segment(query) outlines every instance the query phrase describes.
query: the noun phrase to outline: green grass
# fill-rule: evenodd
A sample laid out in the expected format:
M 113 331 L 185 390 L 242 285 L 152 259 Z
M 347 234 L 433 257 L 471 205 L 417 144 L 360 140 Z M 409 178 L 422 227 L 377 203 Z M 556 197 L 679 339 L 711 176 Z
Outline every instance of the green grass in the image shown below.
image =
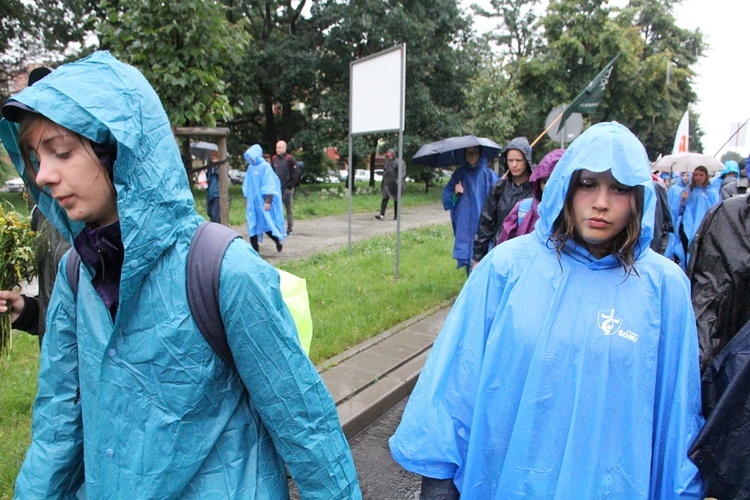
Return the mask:
M 345 249 L 332 253 L 314 255 L 309 259 L 281 262 L 278 267 L 306 279 L 313 319 L 314 331 L 310 355 L 313 362 L 317 364 L 434 306 L 457 295 L 465 280 L 465 273 L 457 271 L 451 255 L 453 236 L 449 224 L 443 224 L 416 229 L 402 234 L 398 281 L 394 281 L 395 257 L 395 236 L 381 237 L 354 244 L 351 257 Z
M 2 386 L 0 393 L 0 440 L 2 444 L 0 454 L 0 499 L 12 498 L 14 481 L 30 441 L 31 410 L 37 386 L 37 378 L 39 359 L 38 338 L 21 332 L 13 331 L 13 349 L 0 357 L 0 379 Z
M 31 213 L 28 204 L 25 193 L 18 193 L 0 192 L 0 203 L 2 203 L 4 211 L 15 211 L 23 215 L 27 216 Z
M 344 214 L 348 212 L 348 198 L 344 183 L 337 184 L 315 184 L 303 185 L 298 188 L 294 208 L 295 220 L 302 220 L 320 217 Z M 379 210 L 382 197 L 379 183 L 372 189 L 364 183 L 357 183 L 355 193 L 352 198 L 352 212 L 357 213 Z M 424 184 L 408 183 L 402 202 L 404 209 L 439 202 L 442 195 L 442 186 L 434 187 L 425 195 Z M 230 225 L 239 225 L 245 223 L 245 200 L 239 185 L 230 185 L 229 189 L 230 205 Z M 196 203 L 196 210 L 206 218 L 206 196 L 205 191 L 195 188 L 193 192 Z
M 317 254 L 305 259 L 283 262 L 278 266 L 307 280 L 314 330 L 310 354 L 312 361 L 317 364 L 420 313 L 457 295 L 466 278 L 465 273 L 456 269 L 451 253 L 454 236 L 448 223 L 407 231 L 401 234 L 399 280 L 394 282 L 395 250 L 395 236 L 378 237 L 354 244 L 351 257 L 346 250 Z M 36 388 L 39 352 L 37 338 L 20 332 L 14 332 L 14 345 L 8 356 L 0 357 L 0 440 L 3 444 L 0 448 L 0 500 L 12 497 L 14 482 L 30 439 L 31 410 Z

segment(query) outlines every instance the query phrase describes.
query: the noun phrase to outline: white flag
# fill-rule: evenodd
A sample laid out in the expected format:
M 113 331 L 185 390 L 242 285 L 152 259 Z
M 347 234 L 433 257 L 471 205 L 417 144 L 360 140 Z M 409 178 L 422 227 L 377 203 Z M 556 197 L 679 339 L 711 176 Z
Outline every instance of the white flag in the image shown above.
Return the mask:
M 689 151 L 689 111 L 686 111 L 681 120 L 678 128 L 674 143 L 672 154 L 675 154 Z

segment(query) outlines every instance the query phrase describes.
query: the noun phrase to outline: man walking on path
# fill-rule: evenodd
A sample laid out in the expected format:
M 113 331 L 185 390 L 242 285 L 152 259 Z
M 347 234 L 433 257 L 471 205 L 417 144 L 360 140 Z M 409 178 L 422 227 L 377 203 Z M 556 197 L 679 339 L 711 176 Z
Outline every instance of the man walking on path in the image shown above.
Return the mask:
M 398 218 L 398 203 L 400 196 L 398 195 L 399 177 L 401 185 L 401 195 L 403 195 L 404 187 L 405 166 L 403 161 L 395 158 L 395 150 L 391 148 L 386 153 L 387 160 L 385 164 L 381 183 L 382 195 L 380 214 L 375 216 L 375 219 L 384 220 L 389 199 L 393 197 L 394 203 L 394 220 Z
M 279 178 L 281 184 L 282 196 L 282 201 L 286 211 L 287 228 L 286 231 L 287 236 L 293 235 L 294 213 L 294 192 L 299 179 L 299 171 L 296 161 L 292 155 L 287 152 L 287 143 L 283 140 L 276 143 L 276 154 L 272 157 L 271 162 L 274 171 Z

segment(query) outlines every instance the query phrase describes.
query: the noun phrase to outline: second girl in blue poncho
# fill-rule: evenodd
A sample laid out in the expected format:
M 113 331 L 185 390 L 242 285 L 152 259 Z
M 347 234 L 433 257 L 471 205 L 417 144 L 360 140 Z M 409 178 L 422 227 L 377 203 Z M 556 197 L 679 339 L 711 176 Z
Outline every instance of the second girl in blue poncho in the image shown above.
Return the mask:
M 687 279 L 678 267 L 649 248 L 653 230 L 655 196 L 645 149 L 634 135 L 617 122 L 594 125 L 573 142 L 556 167 L 545 188 L 534 233 L 506 241 L 492 250 L 472 272 L 444 325 L 406 407 L 401 424 L 390 441 L 392 456 L 406 469 L 450 488 L 464 498 L 498 499 L 521 498 L 702 498 L 701 480 L 686 451 L 702 426 L 697 336 Z

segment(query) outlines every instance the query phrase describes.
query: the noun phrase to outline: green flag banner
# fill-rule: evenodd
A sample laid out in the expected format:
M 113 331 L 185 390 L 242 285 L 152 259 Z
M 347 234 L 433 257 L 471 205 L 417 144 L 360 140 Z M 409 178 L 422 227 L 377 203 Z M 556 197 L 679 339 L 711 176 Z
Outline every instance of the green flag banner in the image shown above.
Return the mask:
M 610 77 L 615 62 L 620 55 L 618 53 L 607 65 L 576 97 L 570 105 L 564 112 L 558 126 L 558 132 L 562 129 L 566 121 L 573 113 L 578 112 L 584 114 L 590 114 L 595 112 L 601 100 L 602 96 Z

